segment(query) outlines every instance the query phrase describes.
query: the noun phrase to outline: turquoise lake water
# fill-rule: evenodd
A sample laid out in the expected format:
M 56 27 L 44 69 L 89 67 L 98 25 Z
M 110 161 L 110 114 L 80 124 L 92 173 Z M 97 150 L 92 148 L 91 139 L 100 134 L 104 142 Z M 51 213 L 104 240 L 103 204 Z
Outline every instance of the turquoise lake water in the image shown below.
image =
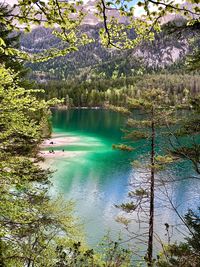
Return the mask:
M 55 147 L 55 151 L 63 149 L 72 153 L 71 157 L 62 157 L 47 159 L 47 164 L 56 171 L 53 175 L 51 193 L 57 195 L 62 194 L 65 199 L 73 199 L 76 203 L 76 212 L 84 224 L 89 244 L 96 244 L 109 229 L 112 236 L 117 237 L 120 230 L 123 236 L 127 238 L 126 232 L 120 224 L 115 221 L 115 217 L 121 214 L 121 211 L 115 207 L 115 204 L 119 204 L 127 200 L 127 194 L 131 188 L 130 183 L 142 177 L 143 173 L 138 168 L 132 168 L 130 164 L 132 160 L 137 160 L 142 155 L 145 162 L 147 155 L 148 147 L 143 141 L 137 142 L 137 149 L 131 153 L 113 150 L 112 144 L 121 143 L 123 134 L 121 130 L 124 126 L 125 120 L 122 115 L 106 110 L 89 110 L 79 109 L 81 110 L 59 111 L 53 111 L 52 121 L 53 123 L 53 133 L 66 137 L 77 137 L 77 141 L 67 145 Z M 188 208 L 196 208 L 200 201 L 200 181 L 192 179 L 182 179 L 191 175 L 191 166 L 187 163 L 182 162 L 172 166 L 170 171 L 166 171 L 161 174 L 164 177 L 181 178 L 180 182 L 174 182 L 167 186 L 168 193 L 181 214 L 184 214 Z M 155 227 L 158 234 L 166 240 L 164 222 L 173 225 L 180 222 L 175 214 L 166 203 L 166 196 L 163 196 L 163 188 L 156 191 L 156 223 Z M 134 223 L 131 227 L 138 232 L 137 226 Z M 179 234 L 173 234 L 173 238 L 180 239 Z M 166 143 L 161 136 L 159 142 Z M 175 233 L 176 227 L 172 227 Z

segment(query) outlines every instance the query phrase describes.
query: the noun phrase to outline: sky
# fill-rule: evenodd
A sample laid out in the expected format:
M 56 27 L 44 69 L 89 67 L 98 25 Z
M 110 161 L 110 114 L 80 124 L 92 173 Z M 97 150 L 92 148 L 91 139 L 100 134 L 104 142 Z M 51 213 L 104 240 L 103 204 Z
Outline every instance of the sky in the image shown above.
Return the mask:
M 144 10 L 143 7 L 136 7 L 134 15 L 136 16 L 136 17 L 141 15 L 144 14 Z M 17 0 L 0 0 L 0 2 L 5 2 L 9 4 L 10 5 L 16 4 L 19 1 Z M 134 5 L 140 0 L 132 0 L 129 5 L 132 6 L 130 5 Z M 180 3 L 178 4 L 185 2 L 184 0 L 174 0 L 175 3 Z M 86 2 L 91 1 L 91 0 L 83 0 L 84 3 L 88 3 Z M 44 0 L 45 2 L 48 0 Z M 155 6 L 153 9 L 155 10 Z M 94 1 L 96 0 L 93 0 Z

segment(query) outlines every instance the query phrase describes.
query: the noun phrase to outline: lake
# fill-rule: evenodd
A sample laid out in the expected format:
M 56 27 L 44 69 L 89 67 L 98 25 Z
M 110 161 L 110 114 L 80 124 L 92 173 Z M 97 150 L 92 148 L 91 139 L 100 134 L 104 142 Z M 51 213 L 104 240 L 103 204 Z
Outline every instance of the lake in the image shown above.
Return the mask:
M 47 159 L 47 164 L 56 171 L 53 175 L 52 180 L 53 185 L 51 191 L 51 195 L 57 195 L 62 194 L 65 199 L 73 199 L 76 203 L 76 213 L 84 224 L 88 242 L 90 244 L 97 244 L 108 230 L 114 238 L 118 236 L 120 230 L 124 238 L 127 238 L 127 234 L 123 227 L 115 221 L 116 216 L 120 215 L 121 211 L 114 206 L 126 201 L 128 193 L 131 189 L 130 183 L 137 179 L 142 179 L 143 173 L 140 168 L 133 168 L 130 163 L 134 160 L 139 159 L 142 155 L 142 161 L 146 162 L 148 155 L 148 144 L 143 141 L 137 142 L 137 149 L 132 152 L 125 152 L 112 149 L 112 144 L 123 142 L 121 129 L 124 127 L 125 119 L 122 115 L 106 110 L 75 109 L 67 111 L 59 110 L 54 110 L 52 116 L 53 132 L 59 136 L 70 137 L 77 137 L 77 141 L 66 145 L 58 146 L 54 148 L 55 152 L 63 149 L 72 152 L 72 157 L 58 157 Z M 170 197 L 181 214 L 184 214 L 188 208 L 196 208 L 200 201 L 199 191 L 200 189 L 200 181 L 192 179 L 184 179 L 191 175 L 192 171 L 191 165 L 186 162 L 182 162 L 171 165 L 170 170 L 165 170 L 158 176 L 177 178 L 182 181 L 167 184 L 167 189 Z M 165 230 L 165 223 L 172 225 L 179 223 L 178 217 L 167 203 L 166 193 L 162 187 L 156 190 L 156 221 L 155 228 L 157 233 L 166 241 Z M 173 226 L 172 240 L 182 238 L 176 231 L 176 226 Z M 158 141 L 164 145 L 166 142 L 165 138 L 161 136 Z M 138 231 L 136 224 L 132 223 L 132 229 Z

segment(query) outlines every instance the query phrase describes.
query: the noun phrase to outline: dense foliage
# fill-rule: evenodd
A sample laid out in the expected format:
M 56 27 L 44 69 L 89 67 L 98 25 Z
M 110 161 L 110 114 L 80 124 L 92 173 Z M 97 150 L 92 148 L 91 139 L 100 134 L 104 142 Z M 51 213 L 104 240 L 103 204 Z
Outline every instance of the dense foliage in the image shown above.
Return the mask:
M 67 214 L 59 204 L 55 205 L 49 203 L 49 199 L 47 192 L 49 182 L 48 177 L 49 172 L 41 169 L 37 163 L 33 159 L 36 155 L 38 145 L 48 132 L 43 132 L 46 127 L 47 119 L 48 104 L 35 98 L 32 91 L 21 88 L 18 84 L 16 76 L 11 70 L 4 68 L 1 64 L 0 73 L 0 96 L 1 100 L 0 107 L 1 111 L 0 118 L 0 122 L 1 132 L 0 136 L 1 144 L 0 150 L 1 162 L 1 200 L 1 257 L 2 261 L 5 266 L 17 266 L 38 264 L 42 265 L 42 262 L 55 245 L 49 242 L 57 233 L 65 231 L 68 237 L 74 238 L 74 221 L 71 212 L 71 204 L 66 204 L 67 208 Z

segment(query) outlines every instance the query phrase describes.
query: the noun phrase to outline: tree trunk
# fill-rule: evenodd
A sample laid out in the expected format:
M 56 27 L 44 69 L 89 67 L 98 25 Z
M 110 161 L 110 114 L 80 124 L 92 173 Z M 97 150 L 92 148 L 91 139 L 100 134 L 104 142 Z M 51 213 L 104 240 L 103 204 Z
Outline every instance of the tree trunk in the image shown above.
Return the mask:
M 155 132 L 154 112 L 154 109 L 152 106 L 152 114 L 151 133 L 151 168 L 150 187 L 150 205 L 149 222 L 149 226 L 148 245 L 147 254 L 148 266 L 151 267 L 153 266 L 153 261 L 152 263 L 153 257 L 153 242 L 154 224 L 154 200 L 155 174 Z

